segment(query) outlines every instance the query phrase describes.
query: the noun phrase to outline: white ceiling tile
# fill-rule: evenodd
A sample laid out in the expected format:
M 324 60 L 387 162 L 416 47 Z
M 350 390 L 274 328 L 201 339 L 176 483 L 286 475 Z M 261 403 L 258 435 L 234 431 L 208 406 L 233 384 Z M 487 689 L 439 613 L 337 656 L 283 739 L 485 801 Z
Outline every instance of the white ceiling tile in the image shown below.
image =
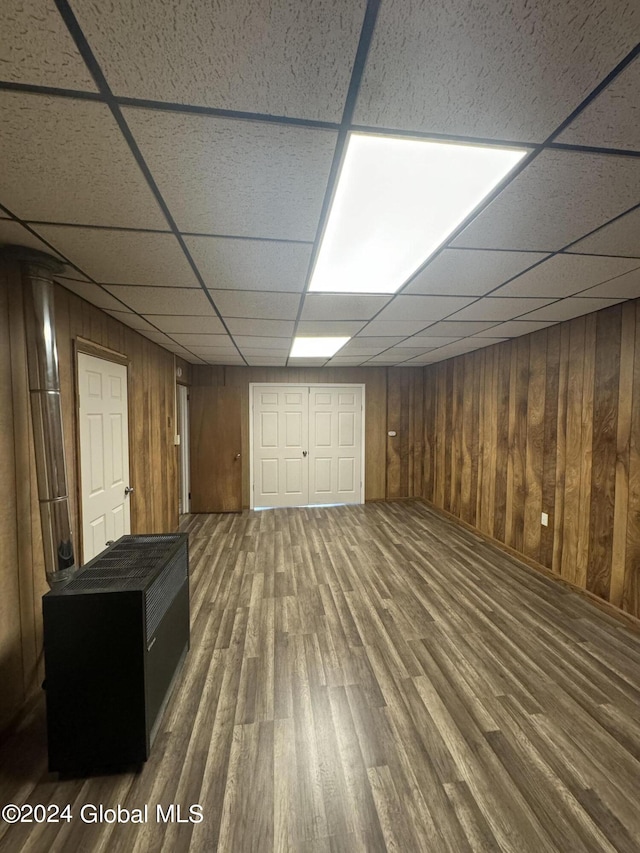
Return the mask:
M 472 5 L 466 0 L 428 3 L 423 0 L 386 0 L 381 7 L 366 65 L 355 114 L 357 123 L 407 129 L 421 129 L 433 132 L 515 140 L 543 141 L 637 43 L 640 37 L 640 27 L 635 0 L 539 0 L 535 3 L 510 4 L 508 8 L 487 0 Z
M 278 358 L 259 356 L 245 356 L 247 363 L 251 366 L 286 366 L 287 356 L 276 357 Z
M 170 341 L 164 345 L 167 350 L 177 355 L 186 360 L 193 358 L 192 354 L 186 349 Z
M 640 269 L 636 269 L 632 271 L 604 283 L 583 291 L 579 295 L 583 297 L 599 297 L 610 298 L 633 299 L 640 297 Z
M 225 334 L 204 334 L 182 333 L 172 333 L 171 336 L 175 341 L 184 346 L 191 348 L 195 346 L 200 347 L 206 347 L 219 348 L 230 347 L 236 349 L 229 335 Z
M 385 348 L 393 346 L 397 344 L 403 340 L 403 337 L 395 335 L 397 336 L 357 336 L 348 344 L 349 346 L 363 344 L 367 346 L 379 346 Z
M 226 318 L 232 317 L 258 319 L 295 320 L 297 315 L 300 301 L 300 295 L 291 293 L 266 293 L 257 291 L 210 290 L 211 295 L 222 316 Z
M 396 348 L 413 348 L 417 347 L 432 348 L 440 347 L 458 340 L 460 336 L 449 337 L 439 336 L 416 335 L 396 344 Z
M 150 322 L 168 334 L 177 333 L 208 334 L 226 334 L 223 324 L 218 317 L 211 312 L 209 315 L 198 315 L 194 316 L 176 315 L 157 315 L 149 313 L 145 315 Z
M 360 339 L 355 339 L 345 345 L 340 351 L 341 355 L 347 356 L 356 355 L 361 355 L 365 356 L 376 355 L 382 352 L 390 347 L 390 344 L 384 345 L 378 345 L 370 346 L 366 345 L 367 338 Z
M 505 337 L 488 337 L 478 336 L 473 338 L 467 339 L 468 340 L 474 341 L 475 348 L 479 348 L 491 346 L 503 342 L 508 339 Z
M 640 150 L 640 59 L 637 58 L 583 110 L 555 141 L 583 145 L 634 150 Z
M 463 296 L 470 295 L 481 296 L 520 272 L 546 257 L 545 253 L 499 251 L 464 249 L 445 249 L 403 290 L 403 294 L 434 294 Z
M 359 337 L 378 336 L 399 336 L 406 337 L 414 334 L 422 330 L 426 325 L 422 320 L 404 321 L 382 321 L 375 319 L 359 332 Z
M 140 331 L 144 330 L 149 331 L 153 330 L 153 326 L 137 314 L 130 311 L 122 310 L 107 310 L 106 312 L 119 321 L 133 329 Z
M 284 350 L 289 351 L 291 347 L 292 337 L 268 337 L 244 335 L 234 335 L 234 338 L 239 347 L 244 350 L 246 348 L 255 348 L 279 350 Z
M 198 288 L 199 284 L 174 234 L 138 232 L 45 225 L 35 229 L 86 273 L 99 282 L 113 284 L 134 284 L 160 286 Z
M 466 297 L 432 296 L 418 295 L 399 295 L 379 314 L 377 321 L 383 322 L 406 321 L 423 321 L 423 326 L 440 320 L 472 303 L 474 299 Z
M 134 3 L 106 4 L 73 0 L 73 7 L 115 94 L 148 99 L 209 106 L 225 109 L 328 120 L 340 122 L 366 7 L 365 0 L 344 3 L 339 0 L 318 0 L 312 3 L 270 2 L 266 0 L 222 0 L 213 6 L 205 0 L 188 0 L 178 6 L 166 0 L 145 0 L 144 12 Z
M 167 227 L 165 219 L 108 107 L 100 103 L 3 91 L 0 95 L 0 156 L 3 166 L 0 176 L 0 201 L 23 220 L 34 220 L 163 229 Z
M 290 358 L 288 362 L 288 367 L 320 367 L 326 364 L 328 360 L 327 358 Z
M 246 366 L 246 361 L 239 356 L 225 355 L 214 355 L 212 356 L 202 356 L 203 360 L 208 364 L 217 365 Z
M 302 240 L 314 240 L 337 138 L 333 131 L 137 109 L 125 109 L 125 116 L 175 220 L 182 231 L 210 234 Z
M 430 337 L 449 337 L 460 338 L 474 335 L 492 328 L 496 325 L 494 322 L 469 322 L 471 321 L 463 322 L 458 320 L 454 321 L 442 321 L 431 326 L 425 331 L 425 336 Z
M 436 347 L 413 346 L 415 347 L 403 347 L 397 346 L 380 354 L 384 356 L 394 356 L 398 359 L 406 358 L 407 359 L 423 354 L 435 348 Z
M 364 363 L 368 360 L 366 355 L 361 355 L 359 356 L 340 356 L 332 358 L 329 362 L 329 366 L 357 366 Z
M 337 294 L 321 294 L 314 293 L 306 295 L 301 320 L 307 321 L 368 320 L 389 302 L 390 296 Z
M 271 349 L 267 348 L 261 348 L 241 347 L 242 354 L 247 357 L 251 356 L 252 357 L 259 356 L 276 359 L 280 357 L 284 357 L 288 356 L 291 347 L 289 346 L 285 348 L 275 348 Z
M 146 330 L 138 330 L 140 334 L 147 338 L 151 340 L 158 345 L 163 346 L 171 345 L 174 343 L 166 335 L 158 331 L 154 330 Z
M 633 211 L 619 218 L 615 221 L 601 228 L 591 235 L 575 243 L 571 247 L 570 252 L 583 252 L 608 255 L 613 255 L 633 257 L 640 257 L 640 206 Z
M 0 30 L 0 55 L 2 63 L 2 79 L 6 81 L 87 91 L 96 91 L 95 84 L 53 0 L 2 0 L 2 26 Z
M 102 309 L 121 310 L 125 308 L 120 301 L 113 296 L 98 285 L 88 282 L 57 278 L 58 283 L 97 307 Z
M 376 356 L 371 357 L 369 361 L 373 363 L 378 363 L 382 362 L 391 363 L 397 363 L 408 359 L 424 351 L 423 349 L 410 350 L 402 349 L 396 347 L 386 351 Z
M 505 298 L 485 297 L 463 309 L 452 317 L 452 321 L 495 321 L 510 320 L 520 315 L 544 306 L 553 300 L 545 298 L 533 298 L 529 299 L 519 298 Z
M 266 337 L 273 337 L 278 338 L 292 336 L 295 325 L 293 321 L 273 320 L 250 320 L 234 318 L 230 318 L 227 322 L 229 330 L 233 336 Z
M 17 245 L 27 247 L 59 257 L 57 252 L 55 252 L 45 243 L 26 229 L 18 222 L 8 219 L 0 219 L 0 246 L 5 245 Z
M 297 328 L 297 335 L 302 336 L 325 336 L 350 337 L 355 335 L 365 326 L 365 321 L 339 321 L 300 321 Z
M 453 242 L 455 247 L 490 248 L 519 250 L 528 249 L 546 252 L 559 249 L 586 234 L 637 203 L 640 192 L 640 159 L 636 158 L 554 150 L 547 150 L 542 153 L 487 206 Z
M 537 296 L 555 298 L 570 296 L 589 287 L 615 277 L 640 266 L 640 260 L 613 257 L 560 254 L 554 256 L 499 288 L 492 296 L 498 297 L 509 296 Z
M 514 320 L 492 326 L 489 330 L 480 332 L 474 337 L 484 337 L 493 338 L 497 337 L 508 338 L 517 337 L 535 332 L 553 325 L 553 321 L 536 321 Z
M 570 297 L 534 311 L 526 316 L 526 320 L 546 320 L 559 322 L 596 311 L 625 300 L 618 298 L 606 299 L 583 297 Z
M 311 246 L 307 244 L 257 240 L 186 236 L 185 242 L 207 286 L 214 289 L 303 292 L 311 251 Z
M 189 314 L 200 313 L 204 315 L 213 315 L 213 310 L 207 298 L 201 289 L 116 285 L 108 285 L 107 290 L 123 301 L 133 310 L 141 314 Z

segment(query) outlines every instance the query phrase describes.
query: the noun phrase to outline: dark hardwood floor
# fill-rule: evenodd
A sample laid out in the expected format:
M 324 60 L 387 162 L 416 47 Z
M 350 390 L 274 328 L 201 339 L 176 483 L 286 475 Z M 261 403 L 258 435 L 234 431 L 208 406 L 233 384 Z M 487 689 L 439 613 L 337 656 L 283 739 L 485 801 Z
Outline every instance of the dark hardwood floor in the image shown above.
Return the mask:
M 535 573 L 417 501 L 187 517 L 182 527 L 190 533 L 192 578 L 192 648 L 160 728 L 151 758 L 140 772 L 62 781 L 47 773 L 42 702 L 36 705 L 13 739 L 4 745 L 0 773 L 0 803 L 71 804 L 72 821 L 55 824 L 0 825 L 0 851 L 224 851 L 228 853 L 372 851 L 526 851 L 567 853 L 640 850 L 640 636 L 575 593 Z M 84 823 L 78 815 L 85 803 L 137 810 L 149 804 L 148 823 Z M 179 804 L 183 821 L 191 804 L 203 807 L 201 823 L 157 822 L 156 805 Z

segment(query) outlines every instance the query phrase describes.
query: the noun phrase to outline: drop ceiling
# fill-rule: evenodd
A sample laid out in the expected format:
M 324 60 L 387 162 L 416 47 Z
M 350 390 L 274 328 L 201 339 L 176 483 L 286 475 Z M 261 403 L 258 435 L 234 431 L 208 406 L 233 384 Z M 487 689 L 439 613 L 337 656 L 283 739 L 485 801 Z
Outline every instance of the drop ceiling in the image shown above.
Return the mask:
M 292 365 L 288 355 L 294 334 L 354 337 L 331 359 L 303 363 L 338 365 L 426 365 L 640 296 L 640 17 L 637 0 L 540 0 L 513 4 L 507 15 L 500 4 L 462 0 L 362 0 L 289 3 L 282 0 L 148 0 L 143 4 L 89 0 L 3 0 L 0 17 L 0 242 L 43 249 L 67 262 L 60 283 L 165 348 L 196 364 Z M 395 295 L 306 293 L 349 130 L 524 147 L 528 153 L 521 167 L 478 209 Z

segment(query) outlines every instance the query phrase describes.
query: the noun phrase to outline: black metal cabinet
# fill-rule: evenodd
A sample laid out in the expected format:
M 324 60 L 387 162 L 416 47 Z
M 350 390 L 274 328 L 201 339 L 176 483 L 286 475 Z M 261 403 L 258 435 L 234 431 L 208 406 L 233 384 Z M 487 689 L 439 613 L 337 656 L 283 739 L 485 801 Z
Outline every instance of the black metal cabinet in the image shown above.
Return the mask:
M 162 711 L 189 645 L 189 603 L 188 538 L 186 534 L 153 534 L 141 536 L 124 536 L 87 564 L 63 588 L 50 590 L 43 598 L 49 770 L 68 773 L 86 773 L 93 769 L 144 762 L 148 757 Z

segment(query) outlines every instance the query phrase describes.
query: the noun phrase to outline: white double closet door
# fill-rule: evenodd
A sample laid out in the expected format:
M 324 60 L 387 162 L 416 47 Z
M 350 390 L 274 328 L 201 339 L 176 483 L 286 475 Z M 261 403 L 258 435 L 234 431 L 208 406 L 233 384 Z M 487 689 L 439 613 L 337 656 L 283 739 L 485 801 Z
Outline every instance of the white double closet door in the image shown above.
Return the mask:
M 363 385 L 265 385 L 255 384 L 251 386 L 252 406 L 252 507 L 275 507 L 364 502 L 363 484 Z

